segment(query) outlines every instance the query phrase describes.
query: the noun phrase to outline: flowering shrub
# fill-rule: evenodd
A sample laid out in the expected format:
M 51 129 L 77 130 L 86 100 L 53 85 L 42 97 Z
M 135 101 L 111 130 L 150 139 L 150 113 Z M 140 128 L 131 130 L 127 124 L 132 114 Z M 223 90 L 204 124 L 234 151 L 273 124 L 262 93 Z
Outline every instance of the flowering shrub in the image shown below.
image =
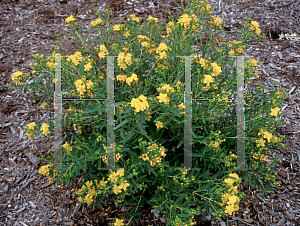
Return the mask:
M 285 136 L 275 137 L 275 127 L 283 122 L 276 119 L 280 111 L 281 101 L 286 95 L 279 90 L 270 87 L 270 92 L 265 93 L 263 84 L 256 84 L 256 88 L 249 88 L 245 94 L 245 155 L 246 165 L 244 170 L 236 170 L 236 110 L 233 102 L 227 99 L 235 96 L 237 88 L 236 82 L 237 70 L 232 56 L 240 56 L 255 36 L 260 39 L 260 30 L 257 22 L 247 18 L 240 34 L 230 43 L 225 39 L 218 36 L 222 28 L 222 20 L 210 15 L 212 7 L 205 1 L 193 0 L 180 17 L 175 19 L 170 16 L 166 29 L 167 35 L 162 35 L 163 24 L 157 27 L 157 18 L 149 17 L 142 26 L 139 18 L 133 15 L 122 23 L 112 25 L 108 18 L 112 11 L 106 10 L 105 15 L 96 14 L 99 18 L 91 22 L 91 27 L 97 34 L 97 38 L 82 37 L 76 19 L 72 15 L 64 21 L 71 26 L 71 32 L 80 42 L 78 51 L 62 60 L 62 80 L 63 97 L 103 99 L 107 99 L 107 63 L 106 56 L 118 56 L 115 70 L 115 99 L 116 113 L 114 117 L 115 123 L 115 166 L 117 170 L 99 170 L 107 165 L 106 127 L 107 121 L 107 101 L 95 101 L 63 102 L 63 128 L 67 136 L 62 146 L 65 153 L 61 162 L 66 169 L 59 171 L 53 169 L 52 151 L 49 159 L 43 158 L 51 163 L 38 170 L 44 175 L 49 177 L 49 181 L 69 184 L 80 175 L 85 175 L 80 189 L 76 192 L 81 203 L 85 203 L 93 208 L 103 206 L 98 202 L 100 197 L 109 198 L 110 191 L 117 196 L 116 205 L 130 205 L 136 207 L 129 213 L 123 216 L 130 217 L 129 223 L 135 221 L 138 207 L 146 203 L 158 209 L 168 217 L 168 225 L 194 225 L 193 219 L 195 215 L 204 214 L 203 209 L 214 212 L 216 220 L 238 210 L 240 200 L 244 197 L 244 193 L 238 191 L 241 181 L 245 178 L 253 188 L 256 184 L 265 196 L 267 190 L 275 190 L 267 185 L 271 183 L 276 184 L 274 165 L 279 161 L 276 157 L 272 164 L 267 160 L 270 149 L 279 147 Z M 35 54 L 35 63 L 29 65 L 33 68 L 32 75 L 17 72 L 11 77 L 17 85 L 24 85 L 24 91 L 28 88 L 34 89 L 33 97 L 39 100 L 38 105 L 45 109 L 51 110 L 54 84 L 55 56 L 63 55 L 60 41 L 59 50 L 55 49 L 51 58 Z M 193 139 L 193 157 L 192 166 L 200 170 L 175 170 L 183 165 L 184 118 L 185 111 L 184 96 L 184 59 L 175 56 L 190 56 L 195 55 L 192 59 L 192 98 L 209 98 L 215 101 L 192 101 Z M 27 125 L 27 134 L 31 140 L 41 130 L 46 137 L 55 129 L 53 122 L 41 124 L 33 122 Z M 252 80 L 259 77 L 255 67 L 261 63 L 252 58 L 245 62 L 244 81 L 250 84 Z M 117 219 L 114 225 L 124 225 L 123 219 Z M 192 48 L 201 40 L 200 51 Z M 29 77 L 35 79 L 36 83 L 27 83 Z M 206 43 L 201 43 L 205 36 L 209 38 Z M 178 149 L 173 153 L 170 149 L 174 146 Z

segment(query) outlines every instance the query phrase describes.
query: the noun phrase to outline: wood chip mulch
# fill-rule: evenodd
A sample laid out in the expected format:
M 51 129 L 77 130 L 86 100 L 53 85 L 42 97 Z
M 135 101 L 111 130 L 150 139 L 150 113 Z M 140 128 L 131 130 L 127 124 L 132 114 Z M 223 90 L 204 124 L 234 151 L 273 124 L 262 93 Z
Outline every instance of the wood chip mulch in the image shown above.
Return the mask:
M 37 169 L 46 163 L 36 159 L 42 155 L 46 155 L 52 144 L 53 135 L 45 142 L 41 142 L 42 137 L 36 137 L 32 140 L 24 139 L 23 131 L 28 123 L 35 121 L 50 122 L 50 112 L 36 107 L 36 101 L 27 93 L 23 93 L 19 90 L 8 90 L 8 86 L 13 83 L 10 76 L 17 71 L 30 72 L 29 64 L 32 60 L 31 54 L 42 54 L 46 56 L 52 56 L 51 46 L 57 42 L 55 34 L 61 34 L 64 52 L 75 53 L 76 47 L 67 36 L 69 28 L 63 21 L 72 14 L 80 23 L 84 24 L 82 33 L 88 33 L 90 21 L 95 19 L 93 8 L 97 8 L 103 11 L 108 8 L 112 9 L 114 20 L 134 14 L 145 19 L 150 15 L 159 18 L 159 23 L 166 22 L 168 10 L 174 15 L 178 15 L 175 8 L 180 1 L 162 0 L 145 1 L 141 0 L 128 1 L 122 0 L 103 1 L 99 0 L 50 0 L 46 1 L 36 0 L 2 0 L 0 8 L 0 157 L 0 225 L 111 225 L 120 214 L 130 212 L 132 207 L 115 207 L 114 202 L 114 195 L 110 195 L 110 200 L 103 200 L 104 210 L 97 209 L 93 211 L 85 206 L 76 206 L 78 198 L 74 193 L 79 187 L 82 177 L 68 186 L 60 188 L 55 184 L 48 183 L 45 177 L 39 174 Z M 274 86 L 275 81 L 279 82 L 277 87 L 286 88 L 291 95 L 284 102 L 283 113 L 279 119 L 287 122 L 284 126 L 278 129 L 278 135 L 286 135 L 284 142 L 288 145 L 284 149 L 272 150 L 273 154 L 269 155 L 270 162 L 277 156 L 284 159 L 276 168 L 278 172 L 277 180 L 282 181 L 281 186 L 276 186 L 276 191 L 268 193 L 267 197 L 263 198 L 255 189 L 243 184 L 239 189 L 247 194 L 246 198 L 240 202 L 240 210 L 220 221 L 213 221 L 211 215 L 205 218 L 195 217 L 197 225 L 266 225 L 270 226 L 289 225 L 300 225 L 300 206 L 299 191 L 300 175 L 299 171 L 300 157 L 300 122 L 299 90 L 300 78 L 300 29 L 299 24 L 300 2 L 296 0 L 264 0 L 221 0 L 215 1 L 209 0 L 208 3 L 214 7 L 212 14 L 223 19 L 227 27 L 222 35 L 228 39 L 234 39 L 234 30 L 239 31 L 247 16 L 258 22 L 262 31 L 268 38 L 249 45 L 249 49 L 245 52 L 245 56 L 254 56 L 256 60 L 264 63 L 258 67 L 260 82 L 268 87 Z M 145 206 L 138 209 L 143 214 L 138 220 L 140 225 L 166 225 L 167 218 L 160 215 L 156 216 L 150 206 Z M 297 34 L 298 38 L 281 38 L 281 34 Z

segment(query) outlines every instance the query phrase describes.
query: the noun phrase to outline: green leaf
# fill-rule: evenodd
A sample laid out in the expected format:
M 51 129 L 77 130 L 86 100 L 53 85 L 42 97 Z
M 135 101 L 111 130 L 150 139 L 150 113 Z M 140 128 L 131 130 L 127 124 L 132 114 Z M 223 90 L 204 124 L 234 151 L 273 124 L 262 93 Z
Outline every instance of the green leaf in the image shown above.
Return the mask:
M 105 43 L 106 43 L 106 41 L 102 39 L 98 40 L 94 39 L 88 39 L 88 41 L 94 41 L 102 44 Z
M 177 149 L 181 147 L 184 142 L 184 140 L 181 140 L 178 145 L 177 148 Z
M 117 126 L 116 125 L 115 130 L 119 129 L 119 128 L 129 122 L 131 120 L 126 119 L 126 120 L 122 122 Z
M 137 124 L 139 129 L 141 133 L 142 134 L 148 138 L 150 141 L 151 139 L 147 134 L 143 127 L 142 126 L 140 118 L 137 119 Z

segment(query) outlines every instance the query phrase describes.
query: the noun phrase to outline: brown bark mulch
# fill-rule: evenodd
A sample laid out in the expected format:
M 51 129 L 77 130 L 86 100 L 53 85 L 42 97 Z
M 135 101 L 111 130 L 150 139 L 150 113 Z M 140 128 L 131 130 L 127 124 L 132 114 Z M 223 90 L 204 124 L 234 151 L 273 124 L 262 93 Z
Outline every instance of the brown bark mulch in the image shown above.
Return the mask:
M 40 108 L 36 108 L 36 102 L 28 93 L 22 94 L 20 90 L 7 90 L 8 86 L 13 83 L 10 76 L 17 71 L 30 72 L 29 64 L 32 60 L 31 54 L 39 54 L 51 56 L 51 46 L 57 42 L 55 34 L 60 33 L 64 51 L 71 54 L 75 52 L 76 47 L 67 36 L 69 28 L 64 22 L 66 17 L 72 15 L 83 25 L 83 33 L 88 33 L 90 21 L 95 19 L 93 8 L 97 8 L 103 11 L 108 8 L 112 9 L 114 19 L 125 17 L 134 14 L 145 19 L 150 15 L 159 18 L 159 23 L 166 22 L 168 10 L 174 15 L 179 15 L 175 8 L 180 1 L 162 0 L 144 1 L 140 0 L 128 1 L 123 0 L 101 1 L 92 0 L 84 1 L 51 0 L 47 1 L 35 0 L 3 0 L 0 6 L 0 158 L 0 225 L 110 225 L 122 213 L 128 213 L 133 207 L 115 207 L 114 202 L 114 195 L 110 195 L 110 201 L 103 200 L 104 210 L 97 209 L 93 211 L 85 206 L 76 206 L 78 197 L 73 194 L 78 189 L 82 177 L 75 182 L 64 188 L 58 188 L 56 184 L 48 183 L 45 177 L 37 173 L 37 169 L 46 163 L 38 161 L 38 157 L 45 155 L 50 148 L 53 136 L 45 143 L 41 143 L 41 137 L 36 137 L 32 140 L 24 139 L 23 131 L 28 123 L 35 121 L 49 121 L 50 113 Z M 216 1 L 208 0 L 209 4 L 214 6 L 212 14 L 221 18 L 226 24 L 226 28 L 222 35 L 228 39 L 234 39 L 234 31 L 240 29 L 247 16 L 259 22 L 262 31 L 268 38 L 251 44 L 245 54 L 263 62 L 258 68 L 259 76 L 258 81 L 269 87 L 274 86 L 274 82 L 279 81 L 278 88 L 287 88 L 290 95 L 284 102 L 280 119 L 285 121 L 286 125 L 278 130 L 277 136 L 282 135 L 287 136 L 284 141 L 287 145 L 284 149 L 272 150 L 273 154 L 269 155 L 270 162 L 276 155 L 284 160 L 280 162 L 276 168 L 278 172 L 277 180 L 282 181 L 281 186 L 273 186 L 278 190 L 269 192 L 265 200 L 256 190 L 242 183 L 240 190 L 246 193 L 245 199 L 241 201 L 239 211 L 219 221 L 213 221 L 212 216 L 208 216 L 204 219 L 198 216 L 194 217 L 198 225 L 300 225 L 299 187 L 300 139 L 299 119 L 300 115 L 299 103 L 300 65 L 300 43 L 299 38 L 280 38 L 281 33 L 288 34 L 300 34 L 299 20 L 300 10 L 300 3 L 296 0 L 261 1 L 255 0 L 222 0 Z M 138 220 L 140 225 L 166 225 L 167 218 L 154 215 L 150 206 L 145 206 L 138 209 L 143 214 Z

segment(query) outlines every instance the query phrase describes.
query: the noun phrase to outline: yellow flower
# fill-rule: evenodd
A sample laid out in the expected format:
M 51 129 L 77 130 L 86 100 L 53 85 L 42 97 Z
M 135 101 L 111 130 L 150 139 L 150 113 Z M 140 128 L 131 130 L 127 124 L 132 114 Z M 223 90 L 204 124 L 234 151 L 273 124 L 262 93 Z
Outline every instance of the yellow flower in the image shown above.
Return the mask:
M 268 141 L 269 143 L 272 137 L 272 134 L 268 132 L 265 132 L 264 135 L 264 139 L 265 137 Z
M 84 71 L 88 71 L 92 68 L 91 63 L 92 62 L 89 63 L 85 65 L 84 66 Z
M 55 68 L 55 63 L 53 62 L 47 62 L 46 66 L 51 68 Z
M 120 186 L 118 187 L 124 190 L 125 191 L 129 185 L 130 184 L 126 183 L 121 182 Z
M 93 199 L 91 195 L 89 193 L 86 197 L 86 199 L 85 199 L 87 204 L 91 204 L 93 201 Z
M 80 78 L 78 81 L 77 79 L 74 83 L 77 89 L 82 83 L 82 80 Z
M 256 28 L 260 27 L 259 26 L 259 23 L 256 21 L 252 21 L 251 24 Z
M 144 47 L 148 48 L 149 47 L 149 43 L 145 41 L 141 42 L 141 45 Z
M 228 205 L 230 206 L 227 206 L 225 211 L 223 211 L 227 214 L 232 215 L 233 210 L 234 212 L 234 207 L 232 205 Z
M 64 142 L 66 143 L 63 145 L 62 145 L 66 150 L 71 151 L 72 151 L 72 148 L 68 142 Z
M 123 175 L 124 177 L 124 170 L 117 170 L 116 176 L 117 175 L 118 175 L 122 177 Z
M 234 195 L 230 197 L 229 196 L 228 204 L 230 205 L 234 205 L 237 201 L 237 199 L 238 197 Z
M 44 108 L 47 104 L 48 103 L 44 102 L 40 105 L 44 110 Z
M 104 187 L 105 185 L 106 187 L 107 181 L 102 180 L 102 182 L 101 180 L 99 184 Z
M 77 87 L 77 91 L 81 93 L 85 92 L 86 90 L 85 89 L 85 85 L 79 85 L 81 86 Z
M 158 18 L 155 18 L 151 16 L 146 19 L 151 22 L 151 21 L 155 21 L 157 23 L 158 22 Z
M 210 84 L 210 82 L 211 84 L 214 80 L 211 75 L 205 75 L 204 83 L 206 83 L 208 87 Z
M 122 192 L 120 188 L 116 185 L 114 185 L 114 188 L 113 186 L 112 191 L 116 194 L 121 193 Z
M 90 80 L 88 80 L 86 84 L 87 89 L 91 89 L 93 85 L 93 82 Z
M 158 98 L 160 103 L 164 102 L 165 104 L 169 104 L 170 100 L 170 96 L 169 98 L 167 94 L 160 93 L 158 97 L 156 98 Z
M 213 67 L 213 72 L 214 72 L 216 76 L 220 74 L 222 71 L 220 65 L 219 67 L 217 63 L 211 63 L 212 69 Z
M 185 107 L 185 106 L 182 102 L 179 106 L 178 104 L 179 109 L 184 109 Z
M 46 136 L 51 132 L 48 131 L 49 125 L 48 125 L 45 123 L 43 123 L 41 129 L 40 129 L 45 136 Z
M 116 223 L 115 221 L 114 226 L 123 226 L 124 224 L 123 223 L 123 219 L 119 220 L 120 219 L 116 219 Z
M 28 137 L 31 139 L 36 135 L 33 133 L 28 133 Z
M 257 143 L 257 147 L 261 147 L 262 145 L 262 147 L 266 145 L 265 144 L 266 141 L 261 138 L 261 139 L 256 141 Z
M 157 128 L 163 128 L 163 123 L 161 121 L 157 121 L 156 124 Z
M 103 22 L 102 19 L 96 19 L 95 21 L 91 21 L 90 26 L 93 27 L 97 26 L 97 25 L 102 23 Z
M 155 159 L 152 159 L 150 162 L 151 167 L 152 166 L 156 165 L 156 163 Z
M 148 158 L 147 154 L 143 154 L 142 157 L 142 158 L 144 161 L 149 160 L 149 156 Z
M 26 125 L 30 130 L 34 130 L 35 125 L 36 127 L 35 122 L 33 122 L 31 123 Z
M 106 45 L 101 44 L 100 47 L 100 52 L 98 54 L 99 58 L 105 58 L 103 57 L 109 54 L 109 53 L 105 46 Z
M 120 31 L 120 25 L 114 25 L 113 30 L 116 31 Z
M 73 16 L 72 14 L 70 17 L 69 15 L 69 17 L 65 19 L 65 23 L 68 23 L 76 20 Z
M 19 71 L 15 72 L 12 76 L 12 80 L 18 85 L 20 83 L 19 79 L 20 81 L 20 76 L 24 75 L 23 74 L 23 72 Z
M 80 203 L 84 203 L 84 199 L 81 197 L 79 197 L 79 201 Z
M 252 59 L 251 62 L 252 65 L 257 66 L 257 61 L 254 59 Z
M 257 28 L 255 32 L 258 36 L 261 32 L 261 29 Z
M 235 55 L 235 54 L 234 50 L 232 50 L 228 53 L 231 55 Z
M 117 179 L 117 175 L 114 171 L 112 174 L 111 173 L 109 177 L 111 181 L 115 181 Z
M 200 58 L 199 62 L 202 68 L 205 69 L 207 68 L 207 65 L 206 64 L 208 61 L 202 58 Z
M 271 115 L 277 117 L 277 115 L 280 110 L 281 109 L 277 107 L 273 109 L 271 109 Z
M 130 33 L 131 32 L 127 31 L 124 33 L 125 37 L 129 37 L 130 35 Z
M 183 14 L 183 15 L 179 17 L 181 18 L 179 18 L 177 23 L 179 23 L 183 26 L 184 25 L 188 25 L 192 19 L 190 18 L 188 14 Z

